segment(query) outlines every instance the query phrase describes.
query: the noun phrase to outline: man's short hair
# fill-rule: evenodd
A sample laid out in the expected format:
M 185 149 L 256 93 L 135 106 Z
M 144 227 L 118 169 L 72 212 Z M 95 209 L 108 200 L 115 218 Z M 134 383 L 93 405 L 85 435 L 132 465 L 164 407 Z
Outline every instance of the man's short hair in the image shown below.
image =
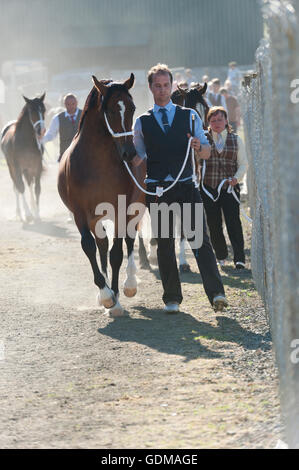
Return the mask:
M 153 76 L 156 74 L 167 74 L 169 75 L 171 84 L 173 83 L 173 77 L 171 72 L 167 65 L 165 64 L 158 63 L 149 70 L 147 76 L 149 85 L 151 85 L 153 80 Z
M 220 85 L 221 83 L 219 78 L 214 78 L 214 80 L 213 78 L 211 82 L 212 84 L 212 85 L 216 84 L 214 85 Z
M 223 88 L 220 88 L 219 92 L 220 94 L 227 93 L 228 93 L 228 91 L 225 87 L 221 87 Z
M 71 93 L 69 93 L 65 95 L 63 99 L 64 103 L 66 100 L 66 99 L 71 98 L 76 100 L 77 101 L 78 101 L 77 97 L 75 97 L 77 96 Z
M 234 61 L 230 61 L 232 62 L 229 62 L 228 66 L 231 67 L 232 66 L 236 66 L 237 64 L 238 63 Z

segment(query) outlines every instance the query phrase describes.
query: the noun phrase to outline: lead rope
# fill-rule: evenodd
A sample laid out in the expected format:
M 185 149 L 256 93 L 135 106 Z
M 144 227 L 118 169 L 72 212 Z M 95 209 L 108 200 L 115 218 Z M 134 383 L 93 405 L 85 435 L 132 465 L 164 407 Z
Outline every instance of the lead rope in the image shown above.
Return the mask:
M 206 164 L 205 160 L 203 160 L 202 173 L 201 185 L 203 190 L 208 196 L 211 199 L 215 202 L 219 199 L 222 187 L 226 181 L 230 181 L 232 179 L 230 178 L 226 178 L 221 181 L 217 188 L 217 196 L 215 199 L 213 196 L 205 187 L 203 182 L 204 180 L 206 168 Z M 227 189 L 227 194 L 232 194 L 235 199 L 239 205 L 241 205 L 241 203 L 234 190 L 233 186 L 229 185 Z M 248 216 L 247 215 L 243 208 L 240 206 L 241 213 L 241 214 L 248 222 L 252 223 L 252 219 Z
M 143 193 L 160 197 L 166 192 L 173 188 L 178 181 L 185 168 L 189 155 L 190 148 L 191 142 L 193 137 L 190 137 L 188 142 L 187 149 L 184 161 L 181 170 L 172 184 L 166 188 L 158 186 L 156 188 L 156 192 L 150 192 L 144 189 L 139 183 L 136 179 L 128 165 L 128 164 L 125 160 L 124 163 L 128 172 L 136 185 Z M 125 136 L 133 135 L 133 131 L 126 132 L 120 133 L 116 133 L 112 130 L 110 126 L 105 111 L 104 116 L 107 128 L 111 135 L 115 138 L 119 138 Z M 193 171 L 192 180 L 197 188 L 199 185 L 196 176 L 195 162 L 194 149 L 192 149 L 192 163 Z
M 124 161 L 124 163 L 131 177 L 139 189 L 146 194 L 155 196 L 160 197 L 166 192 L 168 191 L 175 186 L 184 170 L 185 167 L 189 156 L 190 147 L 193 137 L 190 137 L 188 143 L 187 149 L 184 161 L 180 171 L 176 178 L 172 183 L 171 185 L 166 188 L 165 188 L 158 186 L 156 188 L 156 192 L 151 192 L 144 189 L 137 181 L 128 165 L 128 163 Z M 197 188 L 199 185 L 196 175 L 195 164 L 194 149 L 192 149 L 192 163 L 193 171 L 192 180 Z

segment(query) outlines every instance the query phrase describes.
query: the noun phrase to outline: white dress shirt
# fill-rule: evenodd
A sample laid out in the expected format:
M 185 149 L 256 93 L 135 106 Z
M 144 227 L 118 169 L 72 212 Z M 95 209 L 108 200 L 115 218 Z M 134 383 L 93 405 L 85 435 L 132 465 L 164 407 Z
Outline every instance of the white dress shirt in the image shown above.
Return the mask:
M 57 113 L 52 119 L 48 130 L 41 141 L 43 145 L 47 142 L 54 140 L 57 135 L 59 131 L 59 114 L 61 114 L 62 113 Z M 73 115 L 74 119 L 76 119 L 79 111 L 78 107 Z M 65 117 L 69 117 L 71 121 L 71 116 L 66 110 L 65 113 Z

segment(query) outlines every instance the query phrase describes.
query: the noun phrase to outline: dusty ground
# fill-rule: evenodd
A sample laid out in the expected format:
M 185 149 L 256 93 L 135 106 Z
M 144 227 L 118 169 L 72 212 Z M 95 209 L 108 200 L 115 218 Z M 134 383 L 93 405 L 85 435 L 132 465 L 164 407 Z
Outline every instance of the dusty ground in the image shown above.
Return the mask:
M 14 196 L 6 167 L 2 160 L 0 164 L 1 203 L 0 208 L 0 251 L 1 321 L 0 340 L 4 349 L 4 356 L 0 362 L 0 397 L 1 401 L 0 448 L 129 448 L 188 449 L 215 448 L 273 448 L 283 436 L 279 405 L 277 372 L 274 365 L 271 339 L 262 303 L 255 290 L 250 270 L 238 274 L 230 265 L 222 272 L 230 308 L 223 314 L 213 314 L 204 293 L 200 276 L 196 271 L 193 259 L 189 257 L 194 272 L 183 277 L 184 300 L 181 313 L 170 316 L 162 312 L 161 287 L 157 271 L 139 270 L 139 292 L 134 299 L 121 298 L 128 314 L 122 319 L 112 319 L 96 307 L 96 293 L 88 261 L 81 249 L 79 237 L 75 226 L 66 222 L 67 214 L 56 192 L 56 164 L 50 165 L 42 180 L 41 223 L 27 225 L 14 220 Z M 250 227 L 244 222 L 248 250 L 250 239 Z

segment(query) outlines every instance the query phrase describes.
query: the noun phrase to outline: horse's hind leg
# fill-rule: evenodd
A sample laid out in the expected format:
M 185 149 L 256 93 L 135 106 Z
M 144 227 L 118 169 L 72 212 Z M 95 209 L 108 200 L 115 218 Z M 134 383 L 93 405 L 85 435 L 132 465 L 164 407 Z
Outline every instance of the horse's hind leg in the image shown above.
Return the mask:
M 132 238 L 128 237 L 125 239 L 127 247 L 128 262 L 126 271 L 127 275 L 127 277 L 124 283 L 124 294 L 128 297 L 132 297 L 136 295 L 137 289 L 137 280 L 136 275 L 137 269 L 135 264 L 134 255 L 134 239 Z
M 15 191 L 16 201 L 16 219 L 18 219 L 22 221 L 22 216 L 20 204 L 20 194 L 15 185 L 13 185 L 14 193 Z
M 100 271 L 97 263 L 96 256 L 96 245 L 95 240 L 91 233 L 89 229 L 86 226 L 81 229 L 79 229 L 81 234 L 81 245 L 83 250 L 87 256 L 90 262 L 93 271 L 94 277 L 94 283 L 100 288 L 100 293 L 98 299 L 100 304 L 106 308 L 110 308 L 114 306 L 116 302 L 116 299 L 113 293 L 106 284 L 105 278 Z

